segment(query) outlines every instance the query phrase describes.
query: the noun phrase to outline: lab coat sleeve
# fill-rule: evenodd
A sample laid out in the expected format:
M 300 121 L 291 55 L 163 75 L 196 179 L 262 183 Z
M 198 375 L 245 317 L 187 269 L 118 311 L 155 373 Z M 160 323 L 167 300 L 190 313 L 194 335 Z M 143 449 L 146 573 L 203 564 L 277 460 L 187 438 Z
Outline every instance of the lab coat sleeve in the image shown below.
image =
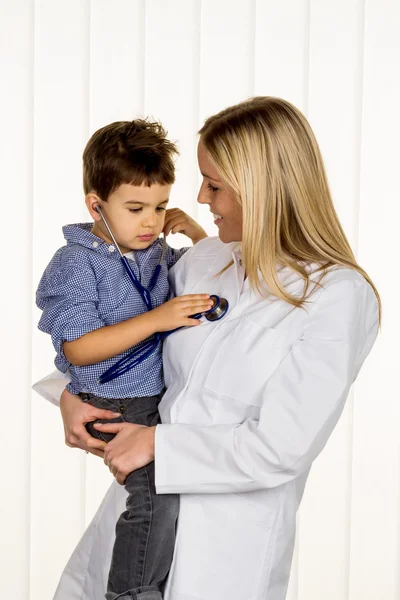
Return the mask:
M 55 370 L 32 385 L 32 389 L 45 399 L 58 407 L 60 404 L 60 398 L 62 393 L 71 379 L 69 372 L 63 373 L 58 370 Z
M 265 385 L 259 420 L 247 420 L 240 424 L 203 427 L 183 424 L 161 425 L 156 428 L 155 456 L 157 493 L 225 493 L 250 491 L 271 488 L 293 480 L 308 470 L 314 460 L 324 447 L 342 412 L 349 390 L 374 342 L 378 327 L 378 310 L 376 298 L 369 284 L 361 277 L 339 280 L 316 292 L 317 298 L 310 309 L 308 325 Z

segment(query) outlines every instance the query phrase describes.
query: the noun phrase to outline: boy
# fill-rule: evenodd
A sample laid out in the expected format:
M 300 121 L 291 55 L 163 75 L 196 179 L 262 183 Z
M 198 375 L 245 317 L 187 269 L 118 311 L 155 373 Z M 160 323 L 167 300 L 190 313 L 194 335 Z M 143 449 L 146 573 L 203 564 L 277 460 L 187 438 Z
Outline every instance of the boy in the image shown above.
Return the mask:
M 158 332 L 198 324 L 190 315 L 208 310 L 212 305 L 208 294 L 183 296 L 169 301 L 168 270 L 187 249 L 175 250 L 167 246 L 162 260 L 162 242 L 159 237 L 163 229 L 184 232 L 195 243 L 207 235 L 201 227 L 181 211 L 172 209 L 165 225 L 166 210 L 171 187 L 175 179 L 173 158 L 177 151 L 175 145 L 166 139 L 166 133 L 160 124 L 137 120 L 113 123 L 97 131 L 88 142 L 83 155 L 83 181 L 87 207 L 94 223 L 67 225 L 63 230 L 67 244 L 58 250 L 43 274 L 37 293 L 37 304 L 43 311 L 39 324 L 40 329 L 50 334 L 57 353 L 55 364 L 63 373 L 69 369 L 71 381 L 68 387 L 72 393 L 79 394 L 83 401 L 122 414 L 118 419 L 150 426 L 159 423 L 157 407 L 163 388 L 161 343 L 157 344 L 156 351 L 133 369 L 104 384 L 99 383 L 99 376 L 146 339 Z M 179 497 L 171 495 L 156 495 L 154 483 L 154 462 L 146 467 L 130 474 L 126 481 L 126 488 L 129 493 L 127 508 L 118 521 L 106 599 L 159 600 L 172 560 Z M 148 288 L 155 269 L 161 259 L 161 270 L 156 284 L 151 292 L 152 310 L 147 310 L 142 298 L 130 280 L 103 220 L 101 214 L 109 226 L 121 251 L 128 259 L 137 278 L 143 286 Z M 90 423 L 87 430 L 94 436 L 108 441 L 113 437 L 98 433 Z

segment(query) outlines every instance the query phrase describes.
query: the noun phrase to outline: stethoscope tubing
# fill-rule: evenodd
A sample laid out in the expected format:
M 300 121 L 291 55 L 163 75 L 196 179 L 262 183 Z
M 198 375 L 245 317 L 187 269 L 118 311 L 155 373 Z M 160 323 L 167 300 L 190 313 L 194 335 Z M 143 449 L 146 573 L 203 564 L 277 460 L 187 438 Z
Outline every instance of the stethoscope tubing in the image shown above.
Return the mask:
M 161 269 L 161 263 L 164 257 L 166 245 L 165 236 L 163 238 L 163 243 L 162 250 L 158 265 L 156 267 L 152 277 L 148 288 L 144 287 L 137 278 L 126 256 L 123 255 L 108 223 L 99 205 L 95 209 L 100 215 L 113 242 L 119 253 L 123 265 L 132 283 L 139 293 L 148 311 L 153 309 L 150 292 L 155 288 Z
M 100 384 L 106 383 L 124 374 L 141 363 L 153 353 L 159 343 L 175 332 L 181 329 L 186 329 L 182 326 L 175 329 L 157 333 L 154 337 L 150 339 L 142 346 L 121 359 L 107 370 L 99 377 L 98 382 Z M 209 298 L 215 298 L 216 304 L 212 308 L 207 311 L 193 315 L 189 318 L 198 319 L 214 311 L 220 305 L 220 297 L 213 295 Z M 215 321 L 220 319 L 225 315 L 226 309 L 221 315 L 214 319 Z
M 157 333 L 140 347 L 132 351 L 126 356 L 119 360 L 102 374 L 98 380 L 99 384 L 107 383 L 129 371 L 140 364 L 153 353 L 160 342 L 173 333 L 185 327 L 179 327 L 172 330 Z M 137 278 L 127 258 L 123 255 L 107 221 L 104 216 L 100 206 L 96 206 L 96 210 L 100 215 L 113 242 L 119 253 L 122 263 L 129 278 L 141 297 L 148 311 L 153 309 L 151 297 L 151 292 L 154 288 L 157 282 L 161 269 L 161 264 L 165 254 L 166 246 L 165 235 L 163 238 L 163 245 L 161 255 L 158 263 L 153 274 L 148 288 L 144 287 Z M 200 319 L 201 317 L 213 314 L 213 318 L 208 320 L 216 321 L 222 318 L 226 313 L 229 306 L 228 301 L 212 294 L 209 299 L 214 298 L 214 304 L 212 308 L 207 311 L 190 316 L 194 319 Z

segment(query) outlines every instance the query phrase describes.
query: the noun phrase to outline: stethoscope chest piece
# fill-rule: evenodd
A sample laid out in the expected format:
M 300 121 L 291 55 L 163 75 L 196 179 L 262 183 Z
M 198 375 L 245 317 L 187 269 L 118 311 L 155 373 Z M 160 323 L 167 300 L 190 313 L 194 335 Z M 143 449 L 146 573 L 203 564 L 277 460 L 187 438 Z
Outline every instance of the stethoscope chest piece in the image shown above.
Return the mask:
M 220 297 L 216 295 L 211 295 L 210 297 L 214 303 L 213 307 L 205 313 L 203 313 L 207 321 L 213 322 L 218 320 L 224 317 L 228 310 L 229 306 L 228 301 L 224 298 Z

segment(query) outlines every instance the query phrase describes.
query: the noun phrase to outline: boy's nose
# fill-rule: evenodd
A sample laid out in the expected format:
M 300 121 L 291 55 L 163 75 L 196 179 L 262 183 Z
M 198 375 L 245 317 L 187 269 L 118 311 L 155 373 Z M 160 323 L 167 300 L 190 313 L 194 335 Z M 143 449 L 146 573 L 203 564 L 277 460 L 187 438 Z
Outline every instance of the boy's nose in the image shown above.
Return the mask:
M 143 220 L 143 226 L 148 227 L 152 227 L 156 225 L 157 221 L 155 213 L 150 215 L 147 215 Z

